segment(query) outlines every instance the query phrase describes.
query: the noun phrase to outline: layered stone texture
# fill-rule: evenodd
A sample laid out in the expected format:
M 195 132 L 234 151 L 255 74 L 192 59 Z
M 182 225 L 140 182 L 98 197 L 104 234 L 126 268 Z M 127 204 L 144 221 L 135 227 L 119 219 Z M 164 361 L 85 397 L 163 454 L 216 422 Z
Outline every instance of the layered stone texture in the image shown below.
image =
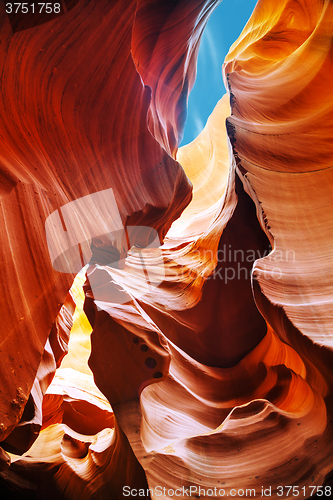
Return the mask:
M 222 69 L 228 92 L 217 104 L 202 133 L 192 143 L 177 150 L 183 127 L 188 92 L 194 82 L 196 54 L 202 30 L 217 2 L 140 0 L 131 2 L 80 1 L 54 20 L 14 32 L 8 18 L 0 16 L 2 82 L 0 147 L 2 167 L 2 312 L 3 316 L 1 409 L 2 415 L 1 489 L 7 497 L 114 500 L 127 497 L 124 486 L 139 492 L 141 498 L 173 498 L 169 491 L 190 491 L 197 498 L 201 488 L 214 490 L 213 498 L 248 489 L 271 488 L 270 498 L 284 498 L 280 485 L 292 485 L 307 499 L 318 485 L 328 498 L 332 465 L 332 261 L 333 257 L 331 109 L 332 105 L 332 41 L 333 7 L 331 1 L 260 0 L 242 34 L 231 48 Z M 85 270 L 76 277 L 52 269 L 44 227 L 47 216 L 69 202 L 112 188 L 123 224 L 135 243 L 124 250 L 124 237 L 87 238 L 88 254 L 84 255 Z M 141 226 L 155 228 L 161 242 L 149 247 L 142 236 Z M 113 290 L 120 292 L 122 300 L 114 300 Z

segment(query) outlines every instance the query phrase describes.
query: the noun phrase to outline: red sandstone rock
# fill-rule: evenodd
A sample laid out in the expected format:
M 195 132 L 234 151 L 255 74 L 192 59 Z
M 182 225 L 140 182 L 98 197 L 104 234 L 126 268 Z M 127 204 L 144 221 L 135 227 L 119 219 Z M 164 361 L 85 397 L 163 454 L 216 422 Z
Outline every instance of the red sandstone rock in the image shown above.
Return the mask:
M 3 76 L 1 110 L 3 133 L 0 138 L 3 232 L 3 324 L 8 325 L 2 344 L 3 386 L 1 390 L 3 448 L 23 456 L 1 454 L 3 491 L 35 492 L 40 498 L 89 499 L 104 500 L 124 497 L 123 486 L 144 490 L 157 487 L 250 488 L 272 487 L 272 498 L 279 499 L 278 485 L 292 485 L 311 496 L 311 485 L 321 486 L 332 467 L 332 275 L 331 115 L 332 99 L 331 55 L 333 12 L 332 2 L 260 0 L 247 26 L 228 54 L 223 70 L 230 93 L 219 102 L 200 137 L 177 152 L 187 95 L 195 76 L 195 61 L 200 35 L 214 2 L 140 0 L 136 2 L 80 2 L 54 20 L 13 34 L 8 18 L 0 22 Z M 160 248 L 127 248 L 121 265 L 106 265 L 105 255 L 122 256 L 118 241 L 108 242 L 104 237 L 92 240 L 92 260 L 87 270 L 85 286 L 79 276 L 65 301 L 73 277 L 52 270 L 44 229 L 45 219 L 62 205 L 112 187 L 123 225 L 155 227 L 164 243 Z M 115 286 L 126 299 L 115 304 L 106 294 Z M 156 278 L 159 287 L 147 287 L 147 276 Z M 93 279 L 100 280 L 101 295 L 97 297 Z

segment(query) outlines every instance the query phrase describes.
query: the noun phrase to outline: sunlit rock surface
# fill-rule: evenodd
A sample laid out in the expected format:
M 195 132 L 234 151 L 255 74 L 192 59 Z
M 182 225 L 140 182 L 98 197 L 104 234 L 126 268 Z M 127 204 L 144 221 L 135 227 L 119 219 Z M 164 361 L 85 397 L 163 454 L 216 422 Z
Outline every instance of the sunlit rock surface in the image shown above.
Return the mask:
M 45 235 L 45 221 L 50 214 L 72 200 L 109 188 L 113 189 L 123 223 L 148 225 L 157 228 L 162 238 L 173 221 L 190 201 L 191 187 L 180 165 L 163 150 L 147 128 L 147 114 L 151 99 L 151 91 L 144 84 L 136 70 L 131 54 L 132 30 L 138 2 L 94 2 L 80 2 L 65 15 L 36 27 L 13 33 L 2 3 L 0 7 L 1 67 L 2 80 L 0 104 L 1 126 L 0 148 L 1 164 L 1 287 L 1 310 L 3 326 L 1 376 L 3 382 L 2 397 L 2 440 L 8 435 L 19 421 L 30 392 L 48 337 L 74 277 L 54 270 L 49 257 Z
M 260 0 L 241 36 L 231 48 L 222 69 L 228 92 L 217 104 L 202 133 L 190 144 L 176 151 L 184 121 L 187 96 L 194 82 L 196 56 L 201 32 L 216 2 L 139 0 L 131 2 L 78 2 L 67 13 L 39 26 L 14 33 L 4 11 L 0 18 L 2 82 L 0 155 L 1 167 L 3 326 L 1 369 L 2 445 L 0 475 L 1 489 L 8 498 L 113 500 L 128 497 L 163 498 L 200 496 L 200 487 L 216 499 L 227 495 L 235 488 L 234 498 L 243 498 L 245 489 L 255 490 L 257 498 L 268 487 L 272 498 L 288 498 L 284 486 L 291 485 L 306 499 L 322 488 L 324 498 L 330 498 L 330 473 L 333 468 L 332 412 L 333 365 L 332 348 L 333 219 L 332 200 L 332 48 L 333 4 L 329 1 L 278 2 Z M 52 269 L 44 228 L 47 217 L 64 204 L 112 187 L 124 226 L 150 226 L 160 234 L 161 246 L 134 245 L 125 254 L 118 240 L 111 245 L 104 237 L 89 240 L 87 269 L 75 277 Z

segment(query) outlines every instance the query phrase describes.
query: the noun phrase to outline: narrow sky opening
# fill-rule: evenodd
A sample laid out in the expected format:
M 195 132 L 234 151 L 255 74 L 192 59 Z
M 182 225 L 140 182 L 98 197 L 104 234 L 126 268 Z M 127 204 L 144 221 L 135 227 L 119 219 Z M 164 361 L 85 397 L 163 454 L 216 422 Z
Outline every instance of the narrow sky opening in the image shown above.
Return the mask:
M 222 78 L 222 65 L 231 45 L 235 42 L 248 20 L 258 0 L 223 0 L 212 14 L 203 33 L 198 56 L 196 82 L 190 94 L 188 104 L 188 111 L 183 140 L 180 145 L 184 145 L 194 140 L 204 127 L 208 118 L 218 101 L 226 92 Z

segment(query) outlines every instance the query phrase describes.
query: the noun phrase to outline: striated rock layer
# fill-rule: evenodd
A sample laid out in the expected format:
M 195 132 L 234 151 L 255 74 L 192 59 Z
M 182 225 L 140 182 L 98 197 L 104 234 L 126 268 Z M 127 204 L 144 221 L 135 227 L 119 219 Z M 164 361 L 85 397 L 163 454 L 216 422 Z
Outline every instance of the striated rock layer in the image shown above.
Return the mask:
M 195 60 L 202 29 L 217 2 L 140 0 L 131 2 L 79 2 L 57 18 L 16 32 L 6 17 L 0 17 L 2 81 L 1 106 L 2 134 L 0 138 L 3 229 L 3 312 L 2 369 L 2 444 L 0 481 L 4 494 L 30 498 L 96 499 L 149 498 L 245 496 L 246 489 L 259 497 L 265 488 L 273 499 L 288 498 L 287 484 L 305 498 L 331 495 L 332 446 L 332 286 L 333 234 L 331 137 L 332 73 L 331 55 L 333 15 L 332 1 L 259 1 L 243 32 L 231 48 L 222 69 L 228 92 L 217 104 L 202 133 L 192 143 L 176 151 L 185 117 L 187 96 L 195 77 Z M 92 237 L 89 228 L 102 222 L 108 229 L 107 212 L 91 212 L 76 221 L 87 241 L 80 255 L 86 273 L 78 275 L 68 294 L 75 272 L 66 274 L 52 269 L 44 227 L 47 217 L 66 203 L 112 188 L 122 224 L 127 226 L 127 233 Z M 155 229 L 161 241 L 155 245 L 142 226 Z
M 3 3 L 0 7 L 0 32 L 1 42 L 0 63 L 2 77 L 0 105 L 1 127 L 0 147 L 1 167 L 1 276 L 1 310 L 3 326 L 1 376 L 3 387 L 1 394 L 2 414 L 2 439 L 6 438 L 20 419 L 42 357 L 45 344 L 73 279 L 73 275 L 56 272 L 52 267 L 45 237 L 45 221 L 50 214 L 72 200 L 109 188 L 113 189 L 123 223 L 148 225 L 157 229 L 161 237 L 190 200 L 191 187 L 180 165 L 165 152 L 147 129 L 146 120 L 151 97 L 151 90 L 144 85 L 137 72 L 131 54 L 132 29 L 137 7 L 137 2 L 86 2 L 81 1 L 65 15 L 36 27 L 13 33 Z

